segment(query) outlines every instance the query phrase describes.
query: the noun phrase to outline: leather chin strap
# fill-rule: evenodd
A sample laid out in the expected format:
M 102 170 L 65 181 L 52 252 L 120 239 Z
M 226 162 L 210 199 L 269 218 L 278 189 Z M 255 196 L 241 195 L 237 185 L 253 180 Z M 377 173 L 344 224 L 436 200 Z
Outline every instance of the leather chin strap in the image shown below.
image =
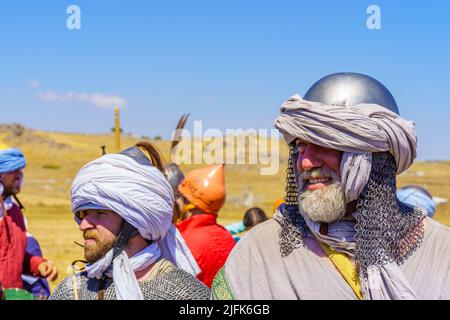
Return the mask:
M 131 224 L 124 220 L 124 222 L 120 231 L 117 239 L 115 244 L 113 248 L 113 260 L 119 255 L 121 254 L 128 242 L 132 237 L 138 234 L 138 230 L 133 226 Z

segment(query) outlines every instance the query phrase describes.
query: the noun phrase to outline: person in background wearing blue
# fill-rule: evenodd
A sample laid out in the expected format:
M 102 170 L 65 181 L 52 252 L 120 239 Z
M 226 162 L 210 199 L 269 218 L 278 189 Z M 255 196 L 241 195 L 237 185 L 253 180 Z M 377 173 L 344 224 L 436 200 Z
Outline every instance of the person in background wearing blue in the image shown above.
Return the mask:
M 267 220 L 268 219 L 264 211 L 258 207 L 254 207 L 247 210 L 242 221 L 237 222 L 224 227 L 233 235 L 233 237 L 237 243 L 240 239 L 239 234 L 245 231 L 249 231 L 253 227 L 258 224 Z
M 34 276 L 22 274 L 22 277 L 24 289 L 28 291 L 34 295 L 36 299 L 43 300 L 47 300 L 50 295 L 50 290 L 48 282 L 45 278 L 34 277 Z M 27 242 L 26 251 L 33 256 L 38 256 L 42 257 L 42 252 L 39 245 L 38 241 L 33 237 L 34 236 L 27 231 Z
M 436 211 L 436 205 L 434 201 L 432 196 L 428 190 L 423 187 L 416 185 L 407 185 L 397 190 L 397 198 L 402 202 L 412 207 L 418 207 L 425 210 L 426 215 L 431 218 L 433 217 Z

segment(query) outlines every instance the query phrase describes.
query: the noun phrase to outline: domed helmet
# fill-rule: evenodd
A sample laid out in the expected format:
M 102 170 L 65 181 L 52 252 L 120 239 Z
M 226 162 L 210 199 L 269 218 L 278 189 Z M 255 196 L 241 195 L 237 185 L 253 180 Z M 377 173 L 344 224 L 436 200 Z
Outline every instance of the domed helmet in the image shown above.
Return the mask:
M 338 105 L 348 107 L 362 103 L 371 103 L 380 105 L 399 115 L 399 110 L 396 102 L 393 96 L 387 88 L 382 83 L 371 77 L 360 73 L 342 72 L 328 75 L 315 82 L 309 90 L 304 95 L 303 99 L 310 101 L 319 102 L 328 105 Z M 293 145 L 291 145 L 288 167 L 287 186 L 285 203 L 289 205 L 297 205 L 297 192 L 295 180 L 294 166 L 292 157 Z
M 348 107 L 362 103 L 371 103 L 380 105 L 398 114 L 399 110 L 396 101 L 388 89 L 382 83 L 371 77 L 363 74 L 346 72 L 332 74 L 324 77 L 319 80 L 308 90 L 303 98 L 306 100 L 318 102 L 329 105 L 340 105 Z
M 181 183 L 178 188 L 180 192 L 194 207 L 199 209 L 206 213 L 217 214 L 225 202 L 226 196 L 224 165 L 220 164 L 221 165 L 215 165 L 193 170 L 189 172 Z

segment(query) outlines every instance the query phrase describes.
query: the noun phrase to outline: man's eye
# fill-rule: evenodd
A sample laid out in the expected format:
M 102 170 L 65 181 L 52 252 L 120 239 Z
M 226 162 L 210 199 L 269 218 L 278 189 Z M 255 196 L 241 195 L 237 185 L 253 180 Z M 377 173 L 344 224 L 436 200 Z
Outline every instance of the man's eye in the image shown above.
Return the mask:
M 77 212 L 76 215 L 79 220 L 83 220 L 85 216 L 85 214 L 80 212 Z

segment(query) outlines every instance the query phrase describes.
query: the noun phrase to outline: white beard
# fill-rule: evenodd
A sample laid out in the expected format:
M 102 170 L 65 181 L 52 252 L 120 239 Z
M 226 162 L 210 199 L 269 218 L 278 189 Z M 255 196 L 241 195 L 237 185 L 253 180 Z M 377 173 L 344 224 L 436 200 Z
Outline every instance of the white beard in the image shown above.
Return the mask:
M 328 223 L 332 223 L 340 221 L 346 215 L 346 208 L 345 197 L 343 189 L 336 174 L 324 168 L 321 171 L 326 171 L 328 176 L 333 179 L 333 183 L 321 189 L 312 191 L 308 190 L 304 191 L 300 191 L 298 198 L 298 205 L 299 211 L 302 216 L 315 222 Z M 311 175 L 313 176 L 318 174 L 317 170 Z M 302 190 L 305 185 L 301 185 L 299 189 Z M 311 173 L 306 173 L 305 176 L 310 176 Z

